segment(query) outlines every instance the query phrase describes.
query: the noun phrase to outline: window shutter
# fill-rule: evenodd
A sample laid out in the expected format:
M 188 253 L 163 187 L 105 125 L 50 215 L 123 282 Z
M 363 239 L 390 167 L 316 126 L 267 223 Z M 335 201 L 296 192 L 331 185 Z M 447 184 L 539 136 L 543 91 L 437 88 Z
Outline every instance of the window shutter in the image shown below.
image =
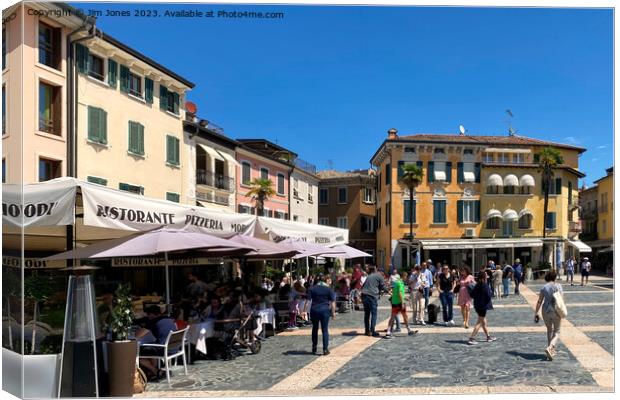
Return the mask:
M 168 98 L 167 92 L 167 88 L 164 86 L 160 84 L 160 92 L 159 96 L 160 102 L 160 109 L 164 111 L 166 111 L 167 107 L 167 96 Z
M 99 184 L 105 186 L 107 186 L 107 179 L 90 176 L 88 176 L 87 179 L 88 182 L 93 183 Z
M 168 135 L 166 137 L 166 162 L 170 164 L 174 163 L 173 162 L 173 149 L 172 136 Z
M 125 66 L 124 65 L 120 65 L 120 90 L 123 92 L 128 93 L 129 91 L 129 69 Z
M 60 50 L 60 46 L 58 46 L 58 51 L 53 51 L 53 65 L 58 69 L 60 69 L 62 53 Z M 61 29 L 59 28 L 53 28 L 52 31 L 52 43 L 61 43 Z
M 130 190 L 129 189 L 129 185 L 125 183 L 119 183 L 119 190 L 126 191 Z
M 409 223 L 410 217 L 410 204 L 409 200 L 404 200 L 403 204 L 404 208 L 403 213 L 403 223 Z
M 288 220 L 289 218 L 289 214 L 287 213 L 284 214 L 284 219 Z
M 99 142 L 102 144 L 107 144 L 107 112 L 101 109 L 99 109 Z
M 562 191 L 562 178 L 556 178 L 555 181 L 555 194 L 560 195 Z
M 481 163 L 475 163 L 475 181 L 476 183 L 480 183 L 481 182 L 480 177 L 481 179 Z
M 534 154 L 533 158 L 534 162 L 535 163 L 539 163 L 540 161 L 540 154 Z
M 175 152 L 174 154 L 175 164 L 178 165 L 180 164 L 180 141 L 178 138 L 174 138 L 174 146 Z
M 99 134 L 98 129 L 99 125 L 98 118 L 98 114 L 96 108 L 88 106 L 88 117 L 87 136 L 89 140 L 97 142 L 99 141 Z
M 174 94 L 173 92 L 174 102 L 174 108 L 173 106 L 174 112 L 175 114 L 179 114 L 179 108 L 180 98 L 179 94 L 175 92 Z
M 80 73 L 87 73 L 88 67 L 89 49 L 85 46 L 78 43 L 76 46 L 76 58 L 77 68 Z
M 144 145 L 144 126 L 141 124 L 137 124 L 138 136 L 138 150 L 140 155 L 144 155 L 145 154 Z
M 462 162 L 458 162 L 457 165 L 457 183 L 464 183 L 464 175 L 463 164 Z
M 387 163 L 389 164 L 386 164 L 385 184 L 388 185 L 391 183 L 391 164 Z
M 362 232 L 366 232 L 367 230 L 367 220 L 365 216 L 362 216 L 361 219 L 361 230 Z
M 556 228 L 557 227 L 556 222 L 557 222 L 556 219 L 556 214 L 554 211 L 552 214 L 551 212 L 552 228 Z
M 463 222 L 463 201 L 461 200 L 457 200 L 457 222 L 458 224 L 462 224 Z
M 435 182 L 434 181 L 434 163 L 433 161 L 429 161 L 428 164 L 427 171 L 427 178 L 429 183 Z
M 441 215 L 441 222 L 444 223 L 446 222 L 446 201 L 440 201 Z
M 111 87 L 116 88 L 117 84 L 117 70 L 118 66 L 117 62 L 111 59 L 108 59 L 108 83 Z
M 452 163 L 449 161 L 445 163 L 446 182 L 446 183 L 450 183 L 451 181 L 452 176 L 451 173 L 452 167 Z
M 474 221 L 478 223 L 480 222 L 480 204 L 481 204 L 480 200 L 476 200 L 474 206 Z
M 416 208 L 417 204 L 416 200 L 413 200 L 413 223 L 416 223 L 417 214 L 416 212 Z
M 137 125 L 134 121 L 129 121 L 128 136 L 128 150 L 133 153 L 137 154 L 138 152 L 137 130 Z
M 398 161 L 398 170 L 397 174 L 398 178 L 397 178 L 399 182 L 401 180 L 404 173 L 403 169 L 404 163 L 404 161 Z
M 434 201 L 433 202 L 433 223 L 439 222 L 438 221 L 438 201 L 436 200 Z
M 148 104 L 152 104 L 153 102 L 153 96 L 154 84 L 153 80 L 150 79 L 145 77 L 145 100 Z

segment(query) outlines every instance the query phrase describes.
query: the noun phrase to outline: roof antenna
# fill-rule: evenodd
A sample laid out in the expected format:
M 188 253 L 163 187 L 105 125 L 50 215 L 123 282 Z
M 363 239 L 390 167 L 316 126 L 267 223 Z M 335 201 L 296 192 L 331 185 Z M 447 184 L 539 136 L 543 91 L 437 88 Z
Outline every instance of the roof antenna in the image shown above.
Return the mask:
M 460 136 L 464 136 L 466 133 L 467 132 L 464 126 L 463 125 L 459 125 Z
M 506 112 L 508 116 L 508 121 L 507 119 L 508 127 L 508 132 L 509 136 L 514 136 L 517 132 L 517 130 L 512 127 L 512 120 L 514 116 L 511 110 L 510 109 L 506 109 Z

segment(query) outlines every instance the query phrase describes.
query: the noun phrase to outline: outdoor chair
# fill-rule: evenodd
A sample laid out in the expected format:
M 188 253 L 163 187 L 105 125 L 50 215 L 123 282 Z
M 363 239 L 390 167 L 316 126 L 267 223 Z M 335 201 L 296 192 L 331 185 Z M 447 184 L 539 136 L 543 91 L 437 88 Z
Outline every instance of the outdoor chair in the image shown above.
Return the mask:
M 186 340 L 186 338 L 189 327 L 187 327 L 181 330 L 170 332 L 164 344 L 145 344 L 139 347 L 140 351 L 147 349 L 154 349 L 154 355 L 139 355 L 139 358 L 150 359 L 155 359 L 159 362 L 163 362 L 165 366 L 167 381 L 169 386 L 171 386 L 170 377 L 170 361 L 179 357 L 182 357 L 185 375 L 187 375 Z

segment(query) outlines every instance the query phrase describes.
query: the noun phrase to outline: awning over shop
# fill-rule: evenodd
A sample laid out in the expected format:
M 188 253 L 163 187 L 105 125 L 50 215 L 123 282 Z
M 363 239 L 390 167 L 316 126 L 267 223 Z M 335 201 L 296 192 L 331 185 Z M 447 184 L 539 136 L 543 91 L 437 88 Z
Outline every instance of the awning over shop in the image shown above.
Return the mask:
M 525 215 L 529 215 L 533 216 L 533 214 L 531 210 L 527 209 L 523 209 L 518 213 L 519 218 L 523 217 Z
M 221 154 L 221 153 L 210 147 L 199 143 L 197 143 L 199 147 L 203 149 L 211 158 L 220 160 L 221 161 L 225 161 L 225 159 Z
M 488 177 L 487 182 L 487 186 L 501 186 L 503 185 L 503 181 L 501 176 L 498 174 L 492 174 Z
M 504 186 L 519 186 L 519 182 L 518 178 L 514 175 L 513 174 L 509 174 L 504 178 L 503 183 Z
M 515 221 L 519 219 L 517 212 L 511 209 L 507 209 L 503 212 L 502 216 L 505 221 Z
M 223 151 L 218 151 L 219 154 L 229 163 L 234 166 L 238 166 L 239 164 L 235 159 L 234 157 L 227 153 Z
M 519 181 L 520 186 L 525 186 L 534 187 L 535 185 L 535 181 L 533 177 L 531 175 L 527 174 L 520 177 Z
M 497 218 L 502 218 L 502 213 L 498 210 L 494 209 L 490 209 L 487 214 L 486 217 L 486 219 Z
M 525 247 L 542 247 L 543 243 L 541 239 L 530 239 L 521 238 L 517 239 L 470 239 L 448 240 L 419 240 L 420 243 L 423 249 L 430 250 L 455 249 L 473 249 Z
M 579 252 L 592 252 L 592 248 L 581 241 L 577 240 L 567 240 L 568 243 L 579 250 Z
M 607 247 L 605 248 L 604 248 L 598 251 L 598 253 L 604 253 L 613 252 L 614 250 L 614 248 L 612 247 Z

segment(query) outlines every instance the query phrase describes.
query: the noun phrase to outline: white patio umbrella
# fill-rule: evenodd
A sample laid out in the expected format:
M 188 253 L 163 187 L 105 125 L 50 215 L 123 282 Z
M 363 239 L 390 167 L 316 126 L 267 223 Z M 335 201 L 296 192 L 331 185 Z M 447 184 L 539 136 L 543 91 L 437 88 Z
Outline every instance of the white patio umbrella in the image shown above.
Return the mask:
M 168 253 L 173 252 L 198 249 L 211 250 L 240 250 L 255 251 L 256 247 L 237 243 L 193 230 L 164 227 L 139 233 L 125 237 L 107 240 L 85 247 L 75 249 L 44 258 L 44 260 L 92 259 L 154 255 L 163 253 L 164 257 L 166 281 L 166 302 L 168 315 L 170 312 L 170 286 L 168 270 L 169 268 Z
M 372 255 L 347 245 L 338 245 L 331 248 L 333 250 L 342 252 L 338 255 L 334 255 L 333 253 L 325 253 L 320 256 L 327 257 L 334 257 L 347 259 L 362 258 L 368 257 L 372 258 Z

